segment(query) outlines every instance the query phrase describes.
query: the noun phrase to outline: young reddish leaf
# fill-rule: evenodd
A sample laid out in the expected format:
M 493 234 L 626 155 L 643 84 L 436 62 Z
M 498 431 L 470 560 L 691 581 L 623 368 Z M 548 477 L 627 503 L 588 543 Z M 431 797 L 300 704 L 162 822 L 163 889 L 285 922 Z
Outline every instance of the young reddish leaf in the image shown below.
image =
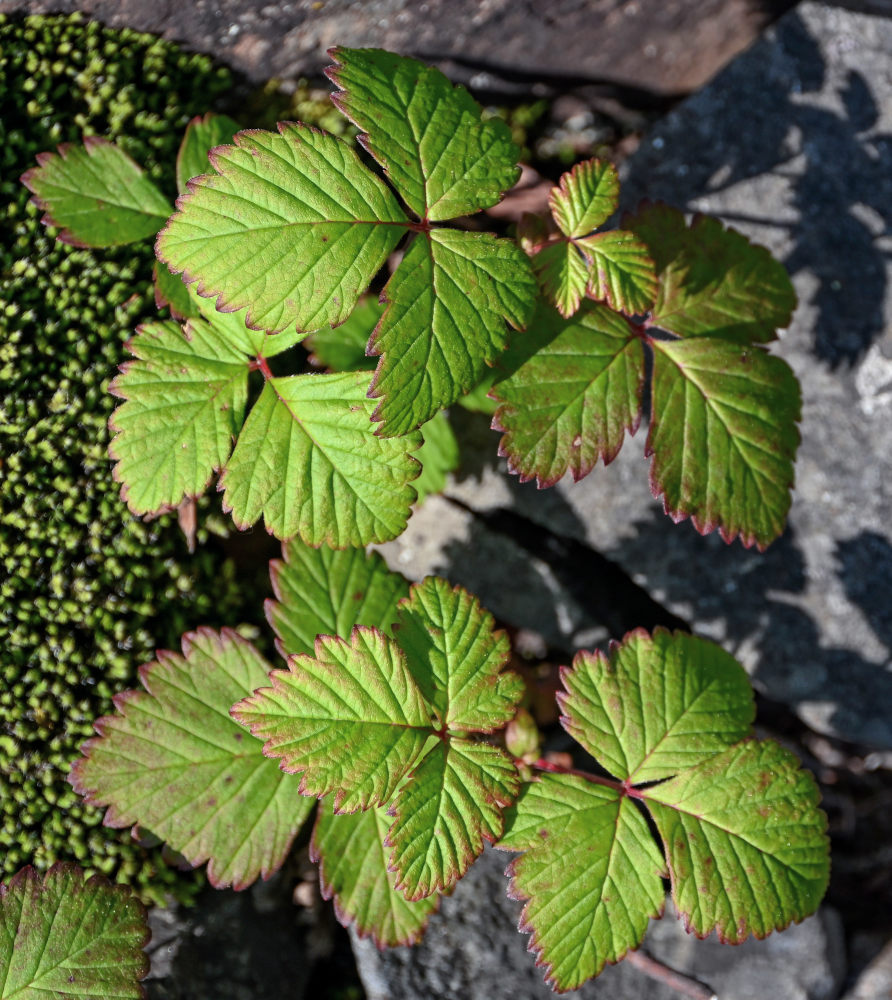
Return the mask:
M 641 392 L 644 379 L 644 351 L 625 319 L 602 305 L 586 302 L 575 317 L 564 321 L 552 309 L 540 306 L 524 336 L 520 336 L 499 362 L 502 377 L 491 392 L 498 404 L 492 426 L 505 432 L 500 444 L 500 453 L 508 458 L 509 468 L 525 481 L 535 477 L 540 487 L 553 485 L 569 470 L 576 481 L 589 473 L 599 459 L 609 464 L 620 450 L 626 430 L 636 432 L 640 418 Z
M 357 549 L 333 550 L 325 546 L 315 548 L 294 539 L 283 546 L 284 561 L 273 561 L 269 567 L 276 601 L 267 600 L 265 607 L 267 618 L 278 639 L 277 646 L 283 656 L 313 653 L 316 635 L 335 635 L 347 640 L 354 625 L 372 626 L 389 635 L 397 618 L 397 602 L 409 595 L 409 584 L 401 574 L 391 571 L 378 553 Z
M 654 264 L 644 243 L 631 233 L 619 230 L 588 236 L 577 241 L 577 246 L 588 259 L 591 267 L 588 284 L 588 294 L 597 301 L 604 301 L 613 309 L 629 314 L 644 313 L 653 306 L 658 287 Z
M 386 803 L 418 758 L 433 734 L 429 710 L 411 673 L 404 652 L 377 629 L 356 626 L 348 641 L 332 636 L 318 636 L 313 655 L 292 656 L 288 669 L 271 673 L 272 686 L 262 688 L 233 707 L 231 715 L 265 741 L 263 753 L 279 759 L 282 770 L 301 774 L 300 792 L 319 797 L 333 793 L 335 812 L 350 812 Z
M 826 890 L 829 877 L 829 848 L 826 832 L 826 817 L 817 807 L 819 793 L 813 777 L 801 769 L 794 755 L 772 741 L 747 740 L 663 783 L 642 792 L 663 840 L 671 874 L 673 899 L 689 930 L 702 937 L 717 929 L 719 940 L 738 944 L 751 934 L 761 938 L 815 912 Z
M 241 429 L 247 397 L 248 359 L 237 347 L 231 347 L 215 328 L 199 319 L 191 321 L 185 332 L 174 322 L 157 322 L 142 326 L 128 345 L 137 360 L 127 362 L 109 390 L 126 401 L 113 414 L 112 423 L 115 434 L 109 448 L 116 462 L 114 476 L 123 483 L 122 495 L 134 513 L 141 514 L 177 505 L 184 497 L 200 495 L 230 455 L 233 438 Z
M 796 303 L 795 292 L 784 267 L 765 248 L 751 244 L 743 235 L 732 229 L 727 229 L 715 218 L 697 215 L 688 228 L 682 212 L 661 203 L 645 202 L 636 215 L 623 218 L 623 227 L 630 229 L 646 243 L 656 264 L 659 283 L 657 300 L 652 311 L 652 324 L 682 337 L 718 337 L 740 343 L 763 343 L 775 339 L 777 329 L 789 325 Z
M 717 528 L 728 543 L 739 535 L 743 544 L 763 548 L 781 534 L 790 505 L 794 473 L 793 464 L 799 441 L 800 390 L 790 366 L 758 347 L 744 347 L 725 340 L 700 337 L 687 340 L 654 341 L 653 411 L 646 452 L 652 456 L 651 483 L 654 495 L 663 498 L 665 509 L 677 522 L 689 516 L 696 529 L 704 534 Z
M 396 877 L 389 869 L 390 847 L 384 842 L 392 821 L 382 807 L 345 815 L 333 813 L 324 801 L 319 808 L 310 849 L 311 859 L 320 864 L 320 881 L 324 899 L 333 898 L 338 919 L 345 925 L 353 924 L 360 937 L 371 936 L 379 947 L 410 945 L 420 940 L 431 915 L 439 907 L 439 896 L 435 894 L 416 901 L 409 901 L 396 888 Z
M 421 899 L 439 891 L 451 889 L 483 851 L 485 841 L 495 842 L 503 831 L 503 809 L 513 802 L 520 788 L 520 778 L 510 758 L 499 748 L 465 739 L 452 738 L 440 742 L 423 759 L 396 797 L 390 812 L 396 818 L 386 840 L 393 848 L 391 862 L 397 875 L 396 886 L 411 900 Z
M 375 398 L 383 397 L 371 419 L 382 422 L 376 433 L 390 437 L 415 429 L 474 387 L 505 346 L 507 338 L 505 322 L 518 329 L 525 325 L 536 301 L 536 284 L 525 255 L 510 241 L 489 235 L 438 228 L 415 238 L 383 293 L 388 305 L 370 343 L 371 352 L 382 355 L 369 393 Z
M 512 672 L 501 673 L 510 655 L 510 647 L 504 632 L 494 630 L 494 619 L 472 595 L 440 578 L 430 577 L 411 587 L 409 597 L 398 606 L 397 641 L 408 656 L 413 674 L 423 695 L 436 714 L 438 726 L 461 732 L 491 732 L 510 722 L 525 687 L 520 677 Z
M 568 318 L 577 311 L 589 281 L 589 274 L 586 261 L 572 240 L 558 240 L 549 243 L 537 252 L 532 259 L 533 269 L 543 293 L 563 317 Z
M 141 1000 L 147 995 L 140 983 L 150 969 L 144 949 L 150 937 L 144 906 L 122 885 L 113 886 L 99 875 L 87 879 L 84 872 L 74 865 L 58 863 L 41 877 L 32 867 L 21 869 L 6 885 L 0 884 L 0 997 L 19 1000 L 50 1000 L 79 997 L 101 1000 Z
M 240 125 L 226 115 L 208 113 L 203 116 L 197 116 L 191 119 L 187 126 L 177 157 L 176 166 L 177 186 L 180 193 L 186 191 L 188 180 L 211 171 L 208 155 L 215 147 L 231 143 Z
M 183 636 L 183 655 L 164 652 L 139 672 L 146 692 L 130 691 L 114 699 L 119 714 L 97 721 L 98 737 L 87 742 L 71 773 L 71 783 L 92 805 L 107 806 L 105 825 L 120 827 L 138 825 L 157 835 L 195 866 L 208 861 L 208 879 L 214 886 L 242 888 L 278 870 L 313 803 L 297 794 L 297 786 L 264 757 L 261 743 L 238 726 L 229 715 L 231 704 L 267 680 L 270 667 L 248 642 L 229 629 L 219 633 L 203 629 Z
M 575 776 L 545 774 L 524 788 L 516 804 L 505 813 L 505 833 L 497 846 L 501 849 L 527 852 L 509 864 L 510 896 L 526 901 L 518 929 L 532 934 L 530 947 L 546 970 L 546 980 L 559 991 L 575 989 L 640 945 L 650 918 L 662 914 L 664 861 L 641 813 L 615 790 Z
M 396 439 L 375 438 L 369 418 L 374 404 L 367 398 L 368 376 L 366 372 L 269 378 L 244 427 L 221 479 L 225 504 L 239 527 L 249 527 L 262 516 L 269 530 L 281 539 L 297 536 L 312 546 L 324 543 L 337 548 L 387 541 L 399 535 L 406 525 L 416 494 L 410 483 L 420 473 L 420 465 L 409 455 L 421 445 L 421 435 L 413 434 Z
M 247 323 L 252 327 L 277 332 L 292 327 L 305 331 L 346 320 L 360 296 L 407 229 L 407 220 L 389 189 L 362 164 L 354 150 L 338 139 L 301 124 L 279 123 L 280 134 L 256 130 L 236 134 L 234 145 L 219 147 L 210 154 L 215 173 L 194 179 L 178 201 L 179 209 L 158 238 L 157 255 L 189 283 L 197 281 L 199 294 L 216 297 L 218 307 L 237 310 L 248 307 Z
M 323 328 L 308 335 L 304 346 L 312 352 L 310 362 L 320 367 L 327 368 L 334 372 L 364 370 L 373 370 L 377 363 L 377 359 L 366 355 L 366 347 L 384 311 L 384 307 L 376 300 L 366 298 L 359 303 L 345 322 L 334 328 Z
M 481 109 L 463 87 L 454 87 L 438 69 L 379 49 L 351 49 L 338 47 L 329 51 L 336 63 L 326 73 L 340 90 L 331 99 L 365 134 L 360 141 L 382 167 L 410 209 L 422 220 L 443 221 L 494 206 L 519 177 L 518 150 L 505 123 L 497 119 L 481 121 Z
M 608 654 L 579 652 L 571 670 L 561 672 L 566 693 L 557 695 L 563 714 L 561 721 L 564 729 L 616 777 L 636 783 L 665 778 L 719 753 L 749 735 L 756 710 L 750 683 L 740 663 L 713 642 L 658 627 L 651 636 L 642 629 L 629 633 L 621 643 L 612 643 Z
M 549 201 L 553 217 L 564 235 L 573 238 L 585 236 L 603 224 L 616 209 L 619 195 L 619 181 L 615 167 L 608 162 L 596 159 L 592 159 L 578 163 L 561 177 L 559 186 L 552 189 Z
M 440 411 L 433 418 L 422 425 L 420 431 L 424 441 L 414 457 L 421 464 L 422 470 L 420 475 L 413 483 L 420 504 L 428 495 L 441 493 L 446 486 L 448 475 L 458 468 L 460 459 L 459 445 L 451 425 L 444 412 Z
M 63 229 L 58 238 L 63 242 L 82 247 L 108 247 L 131 243 L 155 235 L 171 212 L 169 202 L 129 156 L 107 140 L 87 136 L 82 145 L 66 144 L 59 146 L 57 153 L 42 153 L 37 157 L 39 165 L 22 175 L 21 180 L 34 195 L 33 202 L 45 212 L 42 222 Z

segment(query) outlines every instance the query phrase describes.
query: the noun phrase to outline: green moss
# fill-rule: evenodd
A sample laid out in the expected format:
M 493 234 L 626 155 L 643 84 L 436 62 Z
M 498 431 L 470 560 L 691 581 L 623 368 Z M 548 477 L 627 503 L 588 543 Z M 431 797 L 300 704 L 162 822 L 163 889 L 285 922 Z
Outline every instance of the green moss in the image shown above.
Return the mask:
M 158 647 L 177 648 L 180 632 L 201 624 L 231 624 L 261 611 L 253 588 L 240 600 L 230 564 L 202 521 L 197 555 L 191 557 L 173 516 L 145 523 L 129 516 L 109 473 L 107 420 L 115 403 L 106 390 L 135 325 L 155 313 L 149 286 L 153 260 L 151 244 L 95 253 L 60 245 L 42 225 L 18 178 L 39 152 L 90 133 L 114 137 L 174 198 L 174 157 L 189 117 L 213 108 L 232 83 L 227 72 L 150 36 L 113 31 L 72 18 L 11 19 L 0 15 L 0 546 L 0 880 L 28 862 L 42 868 L 66 858 L 135 886 L 144 898 L 159 898 L 169 890 L 186 899 L 199 883 L 163 863 L 160 848 L 142 848 L 126 833 L 103 828 L 101 811 L 85 807 L 66 782 L 67 771 L 98 716 L 113 711 L 111 695 L 136 683 L 136 668 Z

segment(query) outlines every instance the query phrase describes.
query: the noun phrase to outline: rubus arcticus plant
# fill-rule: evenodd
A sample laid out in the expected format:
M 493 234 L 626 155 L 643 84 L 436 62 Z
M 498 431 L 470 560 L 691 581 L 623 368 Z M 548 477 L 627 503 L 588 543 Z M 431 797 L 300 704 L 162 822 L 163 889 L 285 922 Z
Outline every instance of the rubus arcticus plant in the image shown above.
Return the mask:
M 222 136 L 212 118 L 196 123 L 175 214 L 117 146 L 96 140 L 47 155 L 24 179 L 65 239 L 92 245 L 158 236 L 159 284 L 177 319 L 142 326 L 113 391 L 124 400 L 113 417 L 115 473 L 133 513 L 152 513 L 201 493 L 219 471 L 225 506 L 241 528 L 260 520 L 283 542 L 284 560 L 271 565 L 275 598 L 265 609 L 285 665 L 275 669 L 238 633 L 199 628 L 141 670 L 144 691 L 123 692 L 72 770 L 71 784 L 115 826 L 148 829 L 219 885 L 242 888 L 277 869 L 316 807 L 311 850 L 340 918 L 383 945 L 415 942 L 438 905 L 489 843 L 518 854 L 509 865 L 510 893 L 525 902 L 520 924 L 555 990 L 573 989 L 634 950 L 664 905 L 664 879 L 689 930 L 733 943 L 772 932 L 815 911 L 828 883 L 828 845 L 815 782 L 786 749 L 753 736 L 754 700 L 744 668 L 713 643 L 681 633 L 633 631 L 601 653 L 580 652 L 562 674 L 561 725 L 598 765 L 589 773 L 539 758 L 539 736 L 522 725 L 524 682 L 509 668 L 509 642 L 474 596 L 434 576 L 412 585 L 364 547 L 399 536 L 416 501 L 421 437 L 447 406 L 489 390 L 510 469 L 545 486 L 612 460 L 639 423 L 649 378 L 651 483 L 672 518 L 762 548 L 781 532 L 790 501 L 800 393 L 791 369 L 765 347 L 791 316 L 795 295 L 780 264 L 718 221 L 647 203 L 613 230 L 599 231 L 618 207 L 617 172 L 599 159 L 576 165 L 552 192 L 550 219 L 524 218 L 516 241 L 462 228 L 454 221 L 495 204 L 518 177 L 517 152 L 505 127 L 435 69 L 379 50 L 334 49 L 334 102 L 361 131 L 360 141 L 384 179 L 339 138 L 298 123 Z M 77 896 L 116 891 L 66 871 L 50 873 L 41 888 L 27 871 L 12 881 L 0 907 L 0 956 L 20 982 L 37 983 L 43 965 L 26 943 L 46 931 L 40 904 L 68 880 Z M 276 374 L 285 352 L 309 335 L 318 362 L 340 372 Z M 361 297 L 396 250 L 378 309 Z M 64 921 L 53 929 L 60 963 L 76 946 Z M 137 935 L 117 942 L 135 972 Z M 212 171 L 195 177 L 209 146 Z

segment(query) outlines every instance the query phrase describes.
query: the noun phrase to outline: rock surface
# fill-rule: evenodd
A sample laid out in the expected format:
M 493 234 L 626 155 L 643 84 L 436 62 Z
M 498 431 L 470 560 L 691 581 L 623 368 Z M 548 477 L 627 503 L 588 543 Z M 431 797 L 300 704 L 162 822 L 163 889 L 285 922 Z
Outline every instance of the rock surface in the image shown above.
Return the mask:
M 521 905 L 506 896 L 504 870 L 510 855 L 487 849 L 432 921 L 422 943 L 414 949 L 399 948 L 380 953 L 369 940 L 352 939 L 367 1000 L 547 1000 L 555 996 L 534 964 L 534 956 L 525 951 L 527 938 L 515 931 Z M 831 910 L 822 912 L 782 934 L 730 948 L 712 940 L 700 941 L 686 934 L 680 921 L 669 915 L 651 924 L 644 946 L 653 957 L 708 984 L 724 1000 L 835 1000 L 845 971 L 840 921 Z M 627 962 L 621 962 L 581 989 L 563 995 L 584 1000 L 616 1000 L 621 997 L 639 1000 L 679 1000 L 679 994 L 645 975 Z
M 869 965 L 859 977 L 853 988 L 845 994 L 843 1000 L 892 1000 L 892 941 L 883 950 Z
M 659 123 L 627 164 L 625 196 L 629 206 L 646 196 L 717 215 L 782 257 L 794 277 L 801 304 L 777 351 L 791 363 L 803 385 L 804 410 L 793 505 L 786 534 L 763 554 L 724 544 L 717 536 L 700 537 L 689 524 L 673 525 L 649 492 L 642 429 L 610 467 L 600 466 L 583 482 L 541 491 L 485 467 L 478 478 L 455 484 L 449 492 L 478 510 L 509 506 L 550 529 L 585 541 L 617 563 L 673 613 L 741 658 L 762 690 L 772 699 L 790 704 L 817 731 L 886 749 L 892 748 L 892 606 L 887 599 L 892 572 L 892 524 L 889 517 L 892 476 L 892 132 L 892 21 L 815 3 L 803 3 L 700 92 Z

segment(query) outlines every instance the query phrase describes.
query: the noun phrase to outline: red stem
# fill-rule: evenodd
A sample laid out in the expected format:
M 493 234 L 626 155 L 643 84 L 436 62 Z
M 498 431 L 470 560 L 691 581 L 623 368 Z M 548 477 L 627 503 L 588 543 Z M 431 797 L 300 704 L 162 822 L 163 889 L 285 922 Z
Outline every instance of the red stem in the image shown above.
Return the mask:
M 599 776 L 580 770 L 566 767 L 540 758 L 532 766 L 538 769 L 552 773 L 573 775 L 597 784 L 611 788 L 623 794 L 627 791 L 623 784 L 615 780 Z
M 647 975 L 684 995 L 692 1000 L 718 1000 L 717 994 L 709 987 L 697 980 L 672 969 L 642 951 L 629 951 L 624 959 Z

